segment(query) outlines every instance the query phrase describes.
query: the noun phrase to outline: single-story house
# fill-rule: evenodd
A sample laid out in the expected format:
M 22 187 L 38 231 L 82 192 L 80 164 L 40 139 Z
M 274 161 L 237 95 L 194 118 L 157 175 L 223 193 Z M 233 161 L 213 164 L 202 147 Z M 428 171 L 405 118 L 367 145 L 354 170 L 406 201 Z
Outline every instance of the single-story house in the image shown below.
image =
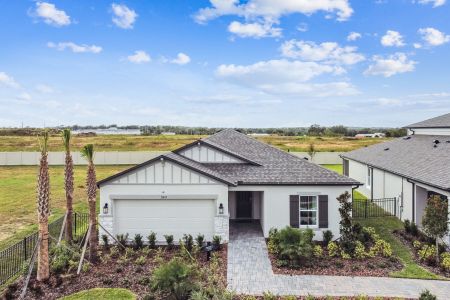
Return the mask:
M 357 188 L 361 193 L 372 199 L 396 197 L 398 199 L 396 213 L 401 220 L 409 219 L 421 226 L 422 218 L 428 198 L 435 193 L 446 199 L 450 198 L 450 113 L 434 118 L 406 126 L 408 132 L 407 136 L 342 154 L 344 169 L 344 174 L 365 184 Z
M 197 235 L 202 233 L 208 241 L 215 235 L 220 235 L 223 241 L 228 241 L 230 222 L 259 222 L 263 233 L 267 237 L 272 227 L 281 228 L 289 225 L 302 228 L 311 228 L 315 230 L 317 240 L 322 238 L 321 230 L 331 230 L 335 236 L 339 236 L 339 214 L 337 197 L 346 191 L 350 193 L 361 183 L 355 180 L 341 175 L 283 151 L 234 130 L 228 129 L 186 145 L 172 152 L 162 155 L 98 182 L 100 193 L 100 224 L 114 235 L 128 233 L 131 237 L 139 233 L 145 237 L 152 231 L 156 232 L 158 241 L 164 241 L 163 235 L 173 235 L 176 242 L 185 234 Z

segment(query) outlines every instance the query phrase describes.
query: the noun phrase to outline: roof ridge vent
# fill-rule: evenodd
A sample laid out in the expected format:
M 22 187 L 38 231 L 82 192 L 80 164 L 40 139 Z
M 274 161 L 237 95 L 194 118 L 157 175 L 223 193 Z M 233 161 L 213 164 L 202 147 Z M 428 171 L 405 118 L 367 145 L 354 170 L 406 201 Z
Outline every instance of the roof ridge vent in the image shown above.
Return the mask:
M 387 151 L 391 149 L 388 147 L 383 149 L 385 150 L 383 151 Z
M 407 140 L 411 139 L 411 136 L 407 136 L 402 139 Z
M 441 142 L 437 139 L 432 141 L 434 142 L 433 143 L 436 145 L 440 143 Z

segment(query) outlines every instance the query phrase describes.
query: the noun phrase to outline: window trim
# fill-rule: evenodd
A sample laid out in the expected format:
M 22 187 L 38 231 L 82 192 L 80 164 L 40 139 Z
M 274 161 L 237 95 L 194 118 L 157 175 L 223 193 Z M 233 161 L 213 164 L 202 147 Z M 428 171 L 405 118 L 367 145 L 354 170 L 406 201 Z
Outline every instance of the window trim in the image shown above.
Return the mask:
M 299 228 L 309 228 L 314 229 L 319 228 L 319 194 L 303 194 L 303 193 L 299 195 Z M 304 211 L 316 212 L 316 224 L 314 225 L 302 225 L 301 218 L 301 212 Z M 312 210 L 311 209 L 305 210 L 306 209 L 301 209 L 301 197 L 311 197 L 315 198 L 316 205 L 316 209 Z

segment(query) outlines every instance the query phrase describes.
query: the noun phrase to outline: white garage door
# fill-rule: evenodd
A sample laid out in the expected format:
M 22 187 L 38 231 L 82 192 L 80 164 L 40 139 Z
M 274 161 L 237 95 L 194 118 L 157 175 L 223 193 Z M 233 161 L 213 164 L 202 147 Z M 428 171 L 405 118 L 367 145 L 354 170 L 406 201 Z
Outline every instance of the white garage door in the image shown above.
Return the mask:
M 115 200 L 115 233 L 129 233 L 129 238 L 133 238 L 135 234 L 139 233 L 145 237 L 152 231 L 157 232 L 157 241 L 165 241 L 163 235 L 173 235 L 175 243 L 185 234 L 191 234 L 194 238 L 199 233 L 204 234 L 206 239 L 211 240 L 214 232 L 215 200 L 178 199 L 175 200 L 167 199 L 162 200 Z

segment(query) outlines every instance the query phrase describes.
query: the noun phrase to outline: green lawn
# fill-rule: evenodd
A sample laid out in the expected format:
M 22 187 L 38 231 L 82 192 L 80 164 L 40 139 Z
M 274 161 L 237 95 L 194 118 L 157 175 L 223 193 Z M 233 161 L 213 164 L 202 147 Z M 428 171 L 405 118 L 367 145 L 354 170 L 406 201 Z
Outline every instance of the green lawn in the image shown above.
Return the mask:
M 37 166 L 14 166 L 12 167 L 0 167 L 0 249 L 1 249 L 23 238 L 37 229 L 36 204 L 36 200 Z M 64 166 L 50 166 L 50 173 L 51 195 L 51 221 L 64 214 L 65 208 L 64 173 Z M 76 211 L 87 211 L 87 204 L 85 186 L 86 170 L 86 166 L 75 166 L 75 176 L 74 207 Z M 114 174 L 128 167 L 129 166 L 96 166 L 97 179 L 101 179 Z
M 59 299 L 64 300 L 92 300 L 96 299 L 105 300 L 132 300 L 136 299 L 136 295 L 130 291 L 126 289 L 118 288 L 96 288 L 79 292 Z
M 325 165 L 320 165 L 326 168 L 336 172 L 340 174 L 343 174 L 343 165 L 341 164 L 323 164 Z

